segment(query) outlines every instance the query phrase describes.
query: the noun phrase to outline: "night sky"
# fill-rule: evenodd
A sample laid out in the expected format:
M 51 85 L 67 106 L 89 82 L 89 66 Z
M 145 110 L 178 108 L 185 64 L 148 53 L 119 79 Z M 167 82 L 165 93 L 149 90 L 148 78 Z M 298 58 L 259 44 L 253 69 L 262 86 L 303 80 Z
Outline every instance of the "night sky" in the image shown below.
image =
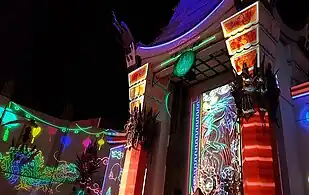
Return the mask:
M 122 128 L 128 116 L 128 94 L 127 71 L 122 46 L 117 43 L 117 33 L 111 22 L 111 10 L 114 10 L 118 18 L 125 21 L 130 28 L 135 39 L 144 43 L 149 43 L 159 35 L 162 28 L 166 26 L 177 4 L 177 0 L 157 0 L 153 2 L 149 1 L 125 1 L 109 0 L 107 4 L 105 0 L 14 0 L 10 1 L 0 1 L 0 60 L 1 66 L 0 89 L 7 80 L 14 79 L 16 83 L 15 92 L 12 98 L 17 103 L 54 116 L 59 117 L 67 102 L 74 106 L 74 120 L 103 116 L 105 127 Z
M 12 79 L 16 82 L 15 91 L 12 98 L 17 103 L 59 118 L 67 102 L 74 106 L 74 120 L 103 116 L 105 127 L 122 128 L 128 117 L 128 88 L 127 73 L 123 48 L 116 42 L 117 33 L 111 22 L 111 10 L 114 10 L 119 17 L 127 22 L 133 33 L 136 40 L 147 43 L 153 40 L 167 23 L 172 14 L 172 9 L 175 5 L 163 4 L 163 0 L 158 1 L 154 4 L 136 2 L 132 1 L 130 5 L 122 5 L 118 2 L 112 0 L 113 4 L 100 0 L 13 0 L 13 1 L 0 1 L 0 58 L 1 68 L 0 87 L 2 88 L 5 81 Z M 138 14 L 138 10 L 145 10 L 142 15 Z M 157 12 L 162 13 L 158 16 Z

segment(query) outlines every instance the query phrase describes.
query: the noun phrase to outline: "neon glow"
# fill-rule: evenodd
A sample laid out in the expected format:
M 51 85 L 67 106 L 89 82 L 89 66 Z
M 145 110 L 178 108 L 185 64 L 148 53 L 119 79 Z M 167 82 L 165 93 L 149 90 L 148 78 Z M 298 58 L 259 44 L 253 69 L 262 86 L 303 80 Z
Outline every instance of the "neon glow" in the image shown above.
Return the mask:
M 165 105 L 165 109 L 169 116 L 170 118 L 171 116 L 171 114 L 169 110 L 169 105 L 168 107 L 169 103 L 168 105 L 169 101 L 169 98 L 171 93 L 170 92 L 166 92 L 164 99 Z
M 190 153 L 191 162 L 189 188 L 189 194 L 193 194 L 199 187 L 203 193 L 207 195 L 212 194 L 226 194 L 228 193 L 225 188 L 225 182 L 235 177 L 240 179 L 240 159 L 239 155 L 240 147 L 240 139 L 236 127 L 236 121 L 237 117 L 236 112 L 236 106 L 233 98 L 230 92 L 230 85 L 226 85 L 202 94 L 202 98 L 193 103 L 192 118 L 191 155 Z
M 172 57 L 162 62 L 158 67 L 154 68 L 155 73 L 156 72 L 158 68 L 164 68 L 173 62 L 177 61 L 177 59 L 182 55 L 180 54 L 176 55 L 178 56 Z M 216 40 L 216 36 L 214 36 L 216 35 L 212 36 L 204 40 L 199 44 L 195 46 L 192 48 L 191 49 L 192 51 L 196 51 L 204 46 L 210 42 Z
M 72 163 L 68 163 L 64 161 L 59 161 L 59 165 L 54 167 L 45 166 L 44 162 L 44 158 L 42 152 L 38 151 L 37 155 L 30 161 L 24 164 L 20 162 L 25 160 L 23 159 L 29 159 L 27 155 L 31 155 L 33 152 L 37 152 L 37 149 L 33 150 L 30 148 L 26 148 L 26 152 L 21 152 L 20 153 L 21 149 L 11 147 L 9 151 L 4 154 L 0 160 L 0 165 L 5 177 L 11 185 L 15 185 L 15 190 L 24 190 L 26 191 L 41 190 L 45 192 L 53 193 L 54 189 L 57 191 L 57 188 L 64 183 L 72 183 L 80 176 L 76 168 L 76 165 Z M 18 158 L 15 157 L 18 156 Z
M 200 119 L 200 101 L 199 99 L 193 104 L 194 106 L 194 115 L 192 123 L 192 132 L 193 132 L 192 136 L 192 140 L 191 147 L 192 154 L 191 165 L 192 163 L 191 170 L 191 175 L 192 175 L 190 183 L 191 183 L 190 187 L 191 193 L 196 191 L 198 184 L 198 173 L 199 153 L 199 139 Z
M 84 139 L 82 143 L 84 147 L 84 151 L 86 151 L 87 147 L 93 142 L 91 140 L 88 136 L 85 140 Z
M 71 142 L 71 137 L 70 139 L 69 135 L 65 135 L 61 137 L 61 142 L 63 147 L 62 151 L 63 151 L 69 146 Z
M 32 139 L 31 143 L 33 144 L 36 137 L 40 134 L 42 130 L 40 126 L 36 127 L 32 127 L 31 134 L 32 135 Z
M 186 36 L 190 35 L 193 32 L 197 29 L 201 27 L 221 6 L 225 1 L 226 0 L 222 0 L 213 10 L 213 11 L 210 12 L 202 21 L 192 28 L 187 32 L 180 36 L 172 40 L 165 43 L 154 46 L 148 47 L 138 47 L 141 49 L 146 50 L 150 50 L 162 47 L 167 47 L 169 45 L 181 40 L 182 39 Z
M 112 195 L 112 191 L 111 187 L 109 187 L 105 195 Z
M 66 126 L 59 126 L 44 120 L 34 115 L 17 104 L 13 102 L 10 102 L 10 106 L 12 111 L 11 113 L 17 115 L 25 116 L 25 118 L 30 119 L 32 119 L 43 124 L 47 126 L 53 127 L 57 129 L 59 129 L 63 132 L 72 132 L 76 134 L 80 132 L 86 133 L 86 134 L 90 135 L 94 135 L 97 137 L 99 137 L 101 135 L 114 136 L 118 136 L 123 134 L 124 133 L 119 133 L 111 130 L 109 129 L 104 129 L 99 132 L 90 132 L 89 130 L 93 128 L 92 126 L 82 127 L 81 127 L 76 123 L 77 128 L 69 128 Z M 18 123 L 14 123 L 9 125 L 15 125 L 15 126 L 19 125 Z
M 173 72 L 175 76 L 179 77 L 183 77 L 184 76 L 189 72 L 191 68 L 195 63 L 195 53 L 192 51 L 186 51 L 179 57 L 178 61 L 174 67 L 174 68 Z
M 121 151 L 113 150 L 112 152 L 111 150 L 111 155 L 112 159 L 117 158 L 115 159 L 121 160 L 123 157 L 123 152 Z
M 121 145 L 110 149 L 109 159 L 107 165 L 106 169 L 103 183 L 102 188 L 102 194 L 107 194 L 113 192 L 113 194 L 118 194 L 122 174 L 124 153 L 125 151 L 125 145 Z
M 17 116 L 14 113 L 10 108 L 6 108 L 6 109 L 2 107 L 0 107 L 0 116 L 2 116 L 3 114 L 2 120 L 2 124 L 4 124 L 17 120 Z M 10 124 L 6 125 L 6 127 L 11 128 L 16 127 L 20 124 Z
M 105 142 L 102 136 L 98 141 L 99 149 L 100 151 L 101 149 L 101 148 L 104 144 Z
M 53 136 L 57 133 L 57 129 L 52 127 L 48 126 L 49 140 L 50 143 L 52 140 L 52 136 Z
M 5 108 L 1 107 L 0 108 L 0 114 L 2 119 L 1 124 L 6 124 L 8 125 L 5 125 L 4 129 L 3 140 L 4 141 L 6 142 L 8 140 L 9 134 L 12 128 L 18 127 L 20 125 L 16 123 L 12 123 L 9 122 L 15 121 L 17 120 L 17 116 L 14 113 L 10 108 L 11 106 L 11 102 L 9 102 L 7 106 Z M 6 123 L 10 123 L 10 124 L 9 124 Z
M 295 99 L 306 96 L 309 94 L 309 82 L 304 82 L 306 83 L 302 83 L 302 84 L 291 87 L 291 93 L 292 99 Z

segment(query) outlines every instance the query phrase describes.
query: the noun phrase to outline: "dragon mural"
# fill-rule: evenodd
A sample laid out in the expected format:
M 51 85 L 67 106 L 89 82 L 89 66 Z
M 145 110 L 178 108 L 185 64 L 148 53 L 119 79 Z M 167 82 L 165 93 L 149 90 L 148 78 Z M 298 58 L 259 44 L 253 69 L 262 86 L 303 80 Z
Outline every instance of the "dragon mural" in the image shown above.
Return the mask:
M 5 177 L 11 185 L 15 185 L 16 190 L 22 189 L 28 191 L 37 190 L 41 190 L 45 192 L 53 193 L 54 189 L 57 191 L 57 188 L 64 183 L 71 183 L 75 181 L 79 176 L 79 174 L 75 164 L 73 163 L 68 163 L 64 161 L 60 161 L 59 160 L 60 164 L 56 166 L 46 166 L 42 152 L 38 150 L 31 148 L 21 146 L 18 148 L 11 147 L 8 152 L 1 156 L 0 161 L 0 165 Z
M 231 94 L 229 85 L 226 85 L 203 94 L 201 122 L 200 153 L 200 174 L 199 185 L 203 194 L 225 194 L 229 192 L 225 188 L 225 184 L 226 180 L 233 179 L 237 174 L 235 173 L 240 173 L 238 153 L 239 149 L 239 137 L 236 128 L 237 115 L 236 111 L 236 107 L 233 96 Z

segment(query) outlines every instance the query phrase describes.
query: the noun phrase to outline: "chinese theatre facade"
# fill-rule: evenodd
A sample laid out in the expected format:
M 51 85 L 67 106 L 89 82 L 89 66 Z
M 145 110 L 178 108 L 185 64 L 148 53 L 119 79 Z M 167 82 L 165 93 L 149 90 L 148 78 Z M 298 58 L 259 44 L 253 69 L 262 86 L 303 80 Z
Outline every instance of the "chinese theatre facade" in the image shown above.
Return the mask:
M 300 134 L 290 132 L 298 125 L 291 113 L 298 113 L 307 103 L 301 102 L 298 110 L 292 105 L 298 102 L 291 99 L 304 93 L 303 89 L 307 89 L 307 85 L 294 86 L 291 82 L 291 78 L 308 79 L 298 74 L 292 62 L 301 67 L 309 61 L 298 47 L 287 38 L 301 36 L 300 32 L 294 32 L 283 24 L 275 8 L 266 2 L 253 1 L 240 9 L 241 5 L 232 0 L 181 0 L 170 22 L 159 37 L 150 45 L 146 46 L 127 44 L 127 57 L 129 85 L 130 112 L 135 113 L 150 109 L 156 113 L 158 112 L 155 135 L 152 139 L 150 147 L 146 148 L 143 144 L 148 138 L 142 138 L 140 142 L 128 134 L 126 152 L 120 185 L 119 194 L 127 195 L 194 194 L 234 194 L 257 195 L 293 194 L 302 195 L 308 193 L 307 184 L 309 160 L 305 166 L 298 149 L 301 145 L 298 141 Z M 292 96 L 289 90 L 292 86 Z

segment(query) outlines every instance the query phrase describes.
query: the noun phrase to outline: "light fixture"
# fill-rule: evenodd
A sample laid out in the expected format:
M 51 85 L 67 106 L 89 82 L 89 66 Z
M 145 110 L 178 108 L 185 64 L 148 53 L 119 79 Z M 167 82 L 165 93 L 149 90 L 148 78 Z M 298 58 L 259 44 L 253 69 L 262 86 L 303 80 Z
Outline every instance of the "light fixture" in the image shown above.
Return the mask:
M 182 54 L 181 55 L 178 60 L 174 67 L 173 74 L 178 77 L 182 77 L 186 75 L 191 69 L 195 62 L 196 56 L 194 51 L 190 50 L 188 51 L 187 51 Z

